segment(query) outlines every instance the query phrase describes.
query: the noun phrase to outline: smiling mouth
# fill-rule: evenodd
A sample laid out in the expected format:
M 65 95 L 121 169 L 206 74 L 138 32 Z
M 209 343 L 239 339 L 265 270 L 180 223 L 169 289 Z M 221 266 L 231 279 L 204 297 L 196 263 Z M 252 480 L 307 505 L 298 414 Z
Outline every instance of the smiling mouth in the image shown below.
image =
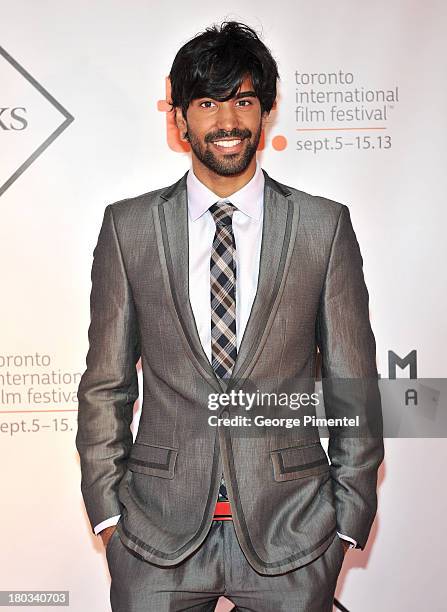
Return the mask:
M 213 146 L 217 149 L 223 152 L 230 153 L 237 152 L 242 149 L 242 143 L 244 139 L 232 139 L 230 140 L 217 140 L 212 142 Z

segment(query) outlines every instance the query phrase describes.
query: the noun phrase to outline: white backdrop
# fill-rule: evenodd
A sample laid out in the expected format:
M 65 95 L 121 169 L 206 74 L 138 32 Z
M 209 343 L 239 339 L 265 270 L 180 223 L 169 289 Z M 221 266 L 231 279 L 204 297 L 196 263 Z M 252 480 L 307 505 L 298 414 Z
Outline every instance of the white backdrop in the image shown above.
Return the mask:
M 379 372 L 388 377 L 388 350 L 404 357 L 416 349 L 419 377 L 443 377 L 445 370 L 445 234 L 447 66 L 446 9 L 444 2 L 401 0 L 360 3 L 354 0 L 312 3 L 301 0 L 227 2 L 223 13 L 214 3 L 186 0 L 177 4 L 147 0 L 76 2 L 14 0 L 0 3 L 0 250 L 2 266 L 0 313 L 0 459 L 2 464 L 0 589 L 69 589 L 72 611 L 108 611 L 109 576 L 101 542 L 91 534 L 81 499 L 79 463 L 75 447 L 77 381 L 86 361 L 91 259 L 106 204 L 170 184 L 189 168 L 189 155 L 175 150 L 175 136 L 166 116 L 166 78 L 176 51 L 184 42 L 211 23 L 232 17 L 260 30 L 278 62 L 281 78 L 277 110 L 273 112 L 259 160 L 273 178 L 306 191 L 348 204 L 363 256 L 365 276 L 370 292 L 371 319 L 377 342 Z M 443 610 L 447 607 L 443 581 L 446 500 L 442 470 L 446 457 L 444 440 L 386 440 L 386 461 L 380 473 L 379 512 L 366 550 L 347 553 L 336 596 L 349 612 Z

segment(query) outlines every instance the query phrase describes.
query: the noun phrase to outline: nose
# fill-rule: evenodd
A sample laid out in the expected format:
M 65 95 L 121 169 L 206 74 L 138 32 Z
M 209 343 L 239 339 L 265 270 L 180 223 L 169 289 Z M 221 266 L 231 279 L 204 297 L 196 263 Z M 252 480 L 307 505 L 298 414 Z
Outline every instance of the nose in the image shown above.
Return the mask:
M 228 100 L 230 101 L 221 102 L 218 110 L 216 122 L 218 129 L 220 129 L 228 132 L 238 126 L 238 120 L 237 113 L 232 100 Z

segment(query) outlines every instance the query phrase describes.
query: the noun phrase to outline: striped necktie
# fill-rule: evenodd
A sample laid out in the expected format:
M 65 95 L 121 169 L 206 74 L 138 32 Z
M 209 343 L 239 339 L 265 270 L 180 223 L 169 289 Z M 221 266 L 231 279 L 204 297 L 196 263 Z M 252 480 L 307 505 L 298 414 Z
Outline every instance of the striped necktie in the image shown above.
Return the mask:
M 212 247 L 210 263 L 211 309 L 211 342 L 212 366 L 218 378 L 225 379 L 231 376 L 237 355 L 236 334 L 236 274 L 235 243 L 232 226 L 232 216 L 237 207 L 226 201 L 213 204 L 209 209 L 215 221 L 216 229 Z M 228 500 L 226 485 L 222 474 L 218 500 L 223 501 Z

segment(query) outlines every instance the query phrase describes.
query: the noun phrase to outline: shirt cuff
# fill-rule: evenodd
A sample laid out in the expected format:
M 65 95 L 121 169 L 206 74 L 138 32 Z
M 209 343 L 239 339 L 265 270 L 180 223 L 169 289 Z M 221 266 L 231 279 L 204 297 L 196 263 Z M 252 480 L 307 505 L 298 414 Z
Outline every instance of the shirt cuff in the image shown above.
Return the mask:
M 338 532 L 337 531 L 338 536 L 342 539 L 348 541 L 350 544 L 350 548 L 356 548 L 357 544 L 357 542 L 353 539 L 348 536 L 345 535 Z
M 112 526 L 117 524 L 121 515 L 119 514 L 104 520 L 94 527 L 94 533 L 97 535 L 104 529 L 107 527 Z

